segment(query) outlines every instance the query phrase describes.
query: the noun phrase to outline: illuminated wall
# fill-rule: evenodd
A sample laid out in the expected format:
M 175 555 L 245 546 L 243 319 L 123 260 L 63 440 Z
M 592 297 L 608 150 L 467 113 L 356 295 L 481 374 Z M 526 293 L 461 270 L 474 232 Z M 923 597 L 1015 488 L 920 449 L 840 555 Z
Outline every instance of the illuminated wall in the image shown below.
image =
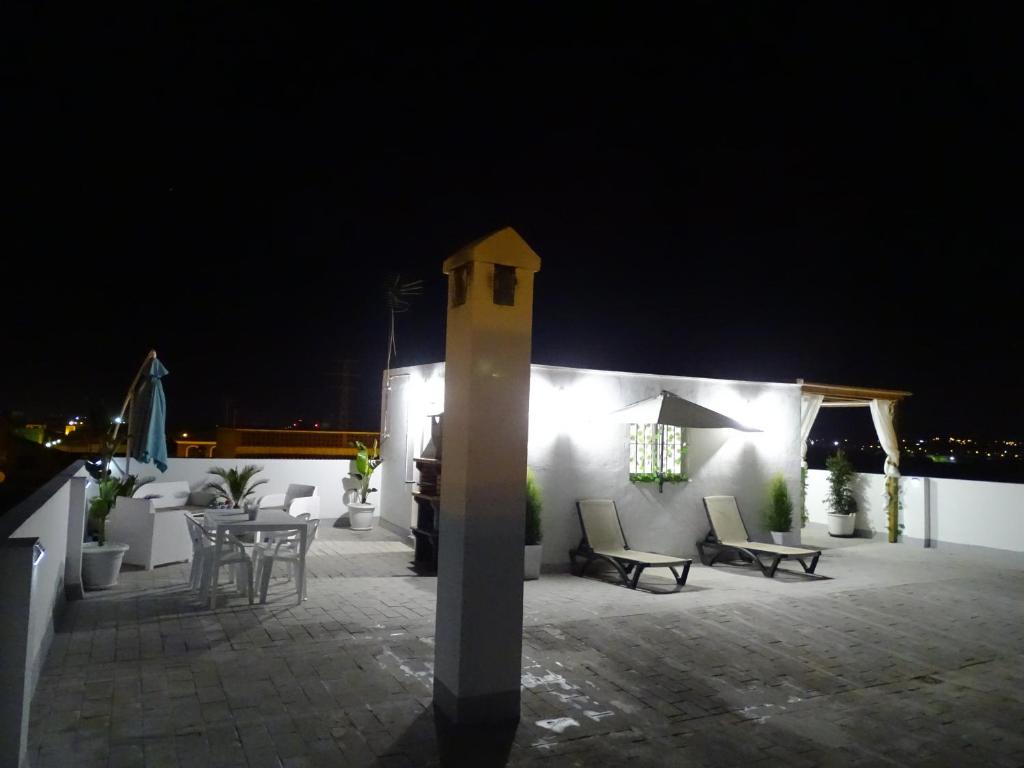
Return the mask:
M 574 505 L 576 498 L 615 498 L 631 547 L 695 557 L 695 542 L 708 532 L 701 499 L 703 495 L 735 494 L 752 537 L 769 540 L 760 518 L 771 474 L 783 472 L 793 499 L 799 499 L 799 436 L 800 390 L 799 385 L 705 379 L 596 371 L 534 365 L 531 380 L 529 459 L 543 493 L 544 561 L 548 567 L 567 566 L 567 551 L 579 541 L 580 532 Z M 629 426 L 606 418 L 611 411 L 659 393 L 663 389 L 764 431 L 756 434 L 727 430 L 686 429 L 688 483 L 666 483 L 661 494 L 653 483 L 634 484 L 629 481 Z M 403 467 L 404 473 L 390 472 L 381 494 L 381 514 L 388 523 L 407 529 L 411 518 L 410 488 L 415 476 L 411 461 L 429 438 L 427 415 L 443 408 L 443 363 L 394 370 L 389 403 L 391 436 L 382 443 L 385 462 Z

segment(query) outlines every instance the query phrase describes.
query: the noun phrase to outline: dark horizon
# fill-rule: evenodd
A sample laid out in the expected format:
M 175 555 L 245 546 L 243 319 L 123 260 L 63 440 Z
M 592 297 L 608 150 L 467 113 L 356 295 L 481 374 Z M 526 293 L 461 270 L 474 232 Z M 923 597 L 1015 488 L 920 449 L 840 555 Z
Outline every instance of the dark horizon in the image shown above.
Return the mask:
M 337 408 L 332 375 L 344 359 L 355 360 L 362 374 L 351 427 L 374 427 L 387 338 L 382 286 L 391 273 L 425 281 L 425 292 L 398 321 L 398 366 L 443 360 L 444 258 L 467 242 L 509 224 L 542 256 L 536 287 L 533 360 L 537 363 L 675 375 L 864 385 L 912 391 L 900 414 L 901 432 L 1007 437 L 1024 436 L 1019 379 L 1022 291 L 1015 181 L 1021 174 L 1019 79 L 1009 28 L 1001 19 L 930 9 L 926 15 L 889 9 L 808 7 L 797 13 L 703 6 L 689 9 L 685 37 L 672 48 L 623 35 L 604 45 L 566 36 L 558 45 L 500 45 L 489 23 L 458 46 L 413 49 L 379 41 L 337 39 L 326 8 L 233 15 L 225 9 L 171 15 L 150 7 L 110 20 L 84 8 L 60 18 L 40 9 L 22 19 L 10 123 L 14 148 L 6 176 L 12 216 L 3 319 L 9 339 L 0 410 L 88 413 L 100 404 L 114 411 L 147 349 L 156 348 L 166 366 L 170 429 L 223 424 L 228 398 L 244 423 L 286 423 L 297 417 L 329 419 Z

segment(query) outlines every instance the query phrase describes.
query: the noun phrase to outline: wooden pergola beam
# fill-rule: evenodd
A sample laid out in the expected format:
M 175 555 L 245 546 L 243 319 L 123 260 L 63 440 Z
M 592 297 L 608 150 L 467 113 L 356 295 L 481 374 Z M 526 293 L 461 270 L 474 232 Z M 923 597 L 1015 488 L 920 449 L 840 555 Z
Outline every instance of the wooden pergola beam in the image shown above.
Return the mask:
M 826 402 L 839 402 L 846 401 L 851 402 L 881 399 L 899 401 L 913 394 L 908 391 L 815 383 L 799 382 L 800 383 L 803 392 L 807 394 L 817 394 L 822 395 L 826 398 Z

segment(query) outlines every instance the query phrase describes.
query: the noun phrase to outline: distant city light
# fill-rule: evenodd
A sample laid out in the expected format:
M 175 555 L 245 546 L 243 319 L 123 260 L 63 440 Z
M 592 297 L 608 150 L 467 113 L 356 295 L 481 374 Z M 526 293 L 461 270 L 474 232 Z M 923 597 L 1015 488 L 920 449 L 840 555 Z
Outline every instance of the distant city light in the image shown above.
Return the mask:
M 186 438 L 188 437 L 188 433 L 187 432 L 183 432 L 181 436 L 183 437 L 181 438 Z
M 113 423 L 118 424 L 124 423 L 123 422 L 122 416 L 118 416 L 113 419 Z
M 839 441 L 835 441 L 833 442 L 834 446 L 839 446 Z

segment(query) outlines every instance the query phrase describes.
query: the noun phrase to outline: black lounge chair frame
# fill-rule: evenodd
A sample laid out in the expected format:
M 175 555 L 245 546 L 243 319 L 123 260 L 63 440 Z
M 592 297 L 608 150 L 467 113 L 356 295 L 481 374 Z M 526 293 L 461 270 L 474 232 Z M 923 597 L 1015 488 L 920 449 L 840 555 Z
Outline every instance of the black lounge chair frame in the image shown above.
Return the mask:
M 800 556 L 773 552 L 752 547 L 743 547 L 723 544 L 717 539 L 706 500 L 704 506 L 710 529 L 705 539 L 696 543 L 700 560 L 703 565 L 712 566 L 724 556 L 730 553 L 748 563 L 755 563 L 766 578 L 773 578 L 782 560 L 796 560 L 807 574 L 813 575 L 822 552 L 818 551 Z M 711 549 L 713 553 L 711 557 L 706 556 L 705 548 Z M 761 559 L 761 554 L 767 558 L 767 563 Z M 810 557 L 810 565 L 804 562 Z
M 577 547 L 569 551 L 572 574 L 582 577 L 592 562 L 600 560 L 611 564 L 618 573 L 626 587 L 636 590 L 642 571 L 649 567 L 669 567 L 678 586 L 685 586 L 692 563 L 691 559 L 679 558 L 682 568 L 681 575 L 676 569 L 675 565 L 664 565 L 643 563 L 625 558 L 618 558 L 595 552 L 589 544 L 578 501 L 576 506 L 581 528 L 583 534 Z M 624 550 L 630 549 L 616 509 L 616 518 L 622 537 Z M 582 566 L 577 569 L 577 558 L 583 558 Z

